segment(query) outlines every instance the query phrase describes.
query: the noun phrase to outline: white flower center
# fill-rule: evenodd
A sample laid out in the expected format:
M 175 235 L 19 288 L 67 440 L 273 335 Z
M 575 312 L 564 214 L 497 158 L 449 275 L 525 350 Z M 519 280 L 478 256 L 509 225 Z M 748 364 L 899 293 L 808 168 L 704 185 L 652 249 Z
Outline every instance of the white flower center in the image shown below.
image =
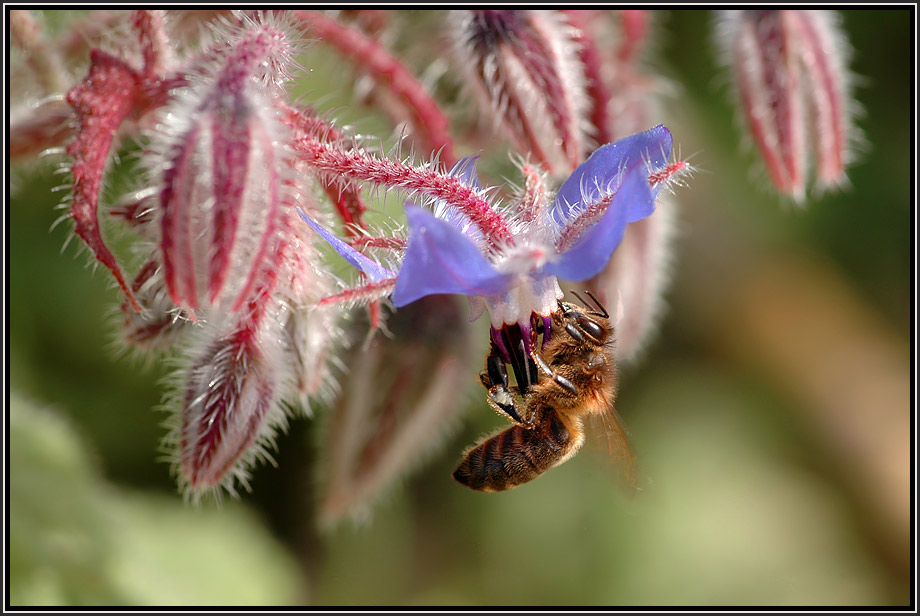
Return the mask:
M 489 310 L 492 326 L 497 329 L 505 325 L 510 325 L 516 323 L 529 323 L 531 314 L 548 315 L 557 308 L 557 301 L 564 296 L 554 275 L 533 279 L 528 276 L 522 276 L 519 284 L 504 293 L 485 298 Z
M 539 243 L 528 243 L 511 247 L 505 249 L 495 266 L 500 273 L 509 273 L 524 276 L 543 266 L 551 257 L 555 256 L 555 249 Z

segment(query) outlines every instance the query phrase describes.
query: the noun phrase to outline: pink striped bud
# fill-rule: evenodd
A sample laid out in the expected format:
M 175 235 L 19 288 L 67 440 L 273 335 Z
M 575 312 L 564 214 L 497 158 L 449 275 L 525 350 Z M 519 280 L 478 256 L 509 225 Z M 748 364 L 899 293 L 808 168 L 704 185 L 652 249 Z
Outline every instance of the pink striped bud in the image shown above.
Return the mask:
M 271 100 L 276 93 L 265 86 L 281 79 L 284 75 L 266 74 L 266 69 L 288 62 L 291 49 L 282 31 L 274 27 L 255 25 L 220 58 L 219 66 L 188 91 L 187 96 L 166 108 L 160 123 L 166 133 L 160 146 L 162 151 L 161 230 L 160 244 L 166 284 L 174 303 L 190 311 L 211 306 L 236 311 L 250 299 L 253 291 L 271 269 L 286 191 L 284 179 L 291 167 L 284 150 L 287 140 L 284 125 L 277 121 Z
M 377 335 L 364 346 L 353 348 L 344 359 L 349 368 L 347 379 L 326 424 L 321 449 L 319 518 L 322 525 L 332 525 L 346 518 L 357 520 L 366 517 L 373 503 L 439 445 L 454 425 L 465 405 L 464 389 L 472 385 L 468 368 L 476 355 L 464 306 L 453 297 L 429 296 L 398 310 L 387 320 L 393 336 Z M 358 331 L 367 331 L 367 325 L 356 323 Z
M 590 148 L 586 134 L 588 128 L 584 68 L 579 59 L 575 32 L 560 15 L 550 11 L 478 10 L 457 12 L 457 26 L 451 29 L 455 42 L 455 52 L 476 90 L 513 138 L 521 151 L 531 154 L 539 164 L 552 173 L 563 174 L 570 172 L 583 160 Z
M 235 491 L 235 481 L 247 487 L 247 467 L 257 459 L 267 457 L 266 444 L 270 444 L 276 426 L 283 424 L 286 418 L 277 403 L 283 370 L 276 322 L 271 319 L 253 319 L 248 313 L 229 331 L 205 324 L 205 343 L 180 375 L 178 426 L 167 440 L 175 447 L 175 465 L 181 485 L 196 499 L 201 493 L 223 485 L 232 495 Z
M 612 314 L 616 332 L 616 351 L 618 363 L 628 364 L 637 360 L 657 328 L 665 308 L 664 299 L 671 278 L 672 250 L 676 213 L 671 195 L 663 194 L 658 197 L 655 213 L 647 218 L 630 224 L 621 243 L 613 255 L 607 267 L 599 274 L 589 281 L 588 285 Z
M 726 59 L 733 69 L 742 110 L 757 147 L 764 159 L 771 181 L 781 193 L 800 201 L 804 201 L 809 165 L 813 166 L 816 184 L 820 188 L 837 186 L 845 181 L 844 167 L 849 157 L 848 146 L 852 139 L 852 111 L 846 66 L 848 47 L 834 11 L 808 10 L 748 10 L 724 12 L 720 20 L 720 34 Z

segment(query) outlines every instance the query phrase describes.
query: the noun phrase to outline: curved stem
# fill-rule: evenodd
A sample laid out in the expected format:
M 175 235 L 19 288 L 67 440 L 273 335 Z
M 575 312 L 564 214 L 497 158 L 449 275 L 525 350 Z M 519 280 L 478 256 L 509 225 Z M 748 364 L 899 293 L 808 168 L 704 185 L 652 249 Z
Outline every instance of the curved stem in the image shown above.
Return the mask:
M 297 135 L 292 145 L 305 161 L 319 171 L 349 180 L 356 180 L 390 188 L 401 188 L 419 192 L 444 201 L 464 213 L 478 227 L 493 246 L 514 245 L 514 239 L 503 217 L 491 207 L 490 203 L 476 191 L 458 178 L 433 171 L 416 168 L 400 162 L 379 159 L 362 152 L 341 150 L 332 144 L 322 142 L 306 135 Z

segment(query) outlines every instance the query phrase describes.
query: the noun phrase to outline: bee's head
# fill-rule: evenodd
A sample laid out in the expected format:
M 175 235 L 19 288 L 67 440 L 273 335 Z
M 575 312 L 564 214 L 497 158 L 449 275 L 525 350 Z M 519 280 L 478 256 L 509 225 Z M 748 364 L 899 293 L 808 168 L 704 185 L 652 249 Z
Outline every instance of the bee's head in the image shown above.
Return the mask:
M 598 346 L 605 344 L 609 336 L 609 330 L 601 320 L 605 318 L 604 313 L 586 312 L 582 307 L 565 302 L 559 301 L 558 306 L 557 318 L 561 326 L 571 333 L 572 326 L 580 333 L 582 338 Z M 580 336 L 573 335 L 577 340 Z

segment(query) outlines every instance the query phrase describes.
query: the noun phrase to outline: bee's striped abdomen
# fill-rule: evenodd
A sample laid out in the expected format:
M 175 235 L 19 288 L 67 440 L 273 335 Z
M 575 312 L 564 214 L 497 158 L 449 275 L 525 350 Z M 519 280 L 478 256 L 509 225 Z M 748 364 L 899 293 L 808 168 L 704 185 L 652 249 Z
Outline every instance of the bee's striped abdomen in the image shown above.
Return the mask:
M 533 429 L 526 429 L 520 426 L 513 426 L 483 441 L 468 451 L 452 475 L 460 483 L 473 489 L 490 492 L 510 489 L 533 479 L 566 459 L 580 443 L 582 439 L 574 439 L 554 409 L 547 409 L 545 418 Z

